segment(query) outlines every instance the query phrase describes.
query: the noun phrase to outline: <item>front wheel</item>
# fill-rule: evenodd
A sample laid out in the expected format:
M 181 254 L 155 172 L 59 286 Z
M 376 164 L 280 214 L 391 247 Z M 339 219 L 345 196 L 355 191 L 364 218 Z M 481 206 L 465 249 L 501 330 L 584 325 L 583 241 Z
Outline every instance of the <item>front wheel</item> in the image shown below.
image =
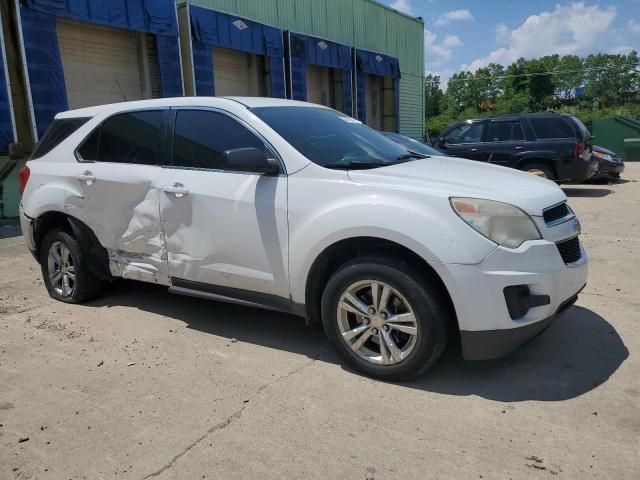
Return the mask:
M 392 261 L 382 256 L 358 258 L 342 266 L 329 280 L 322 299 L 322 312 L 324 328 L 328 336 L 344 359 L 356 370 L 370 376 L 386 380 L 403 380 L 419 375 L 432 366 L 444 350 L 447 342 L 447 328 L 450 312 L 441 289 L 414 268 L 400 260 Z

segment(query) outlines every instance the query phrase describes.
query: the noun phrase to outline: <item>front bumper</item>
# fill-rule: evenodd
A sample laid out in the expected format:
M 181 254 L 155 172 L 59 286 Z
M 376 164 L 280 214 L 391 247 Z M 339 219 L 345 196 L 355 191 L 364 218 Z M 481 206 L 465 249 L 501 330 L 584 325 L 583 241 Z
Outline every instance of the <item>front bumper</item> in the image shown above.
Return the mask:
M 461 331 L 461 341 L 465 360 L 487 360 L 502 357 L 510 353 L 518 348 L 534 339 L 550 326 L 553 321 L 567 311 L 578 299 L 578 292 L 573 296 L 562 304 L 558 310 L 551 316 L 542 320 L 519 328 L 488 331 Z
M 592 179 L 611 178 L 619 178 L 624 171 L 625 167 L 624 163 L 600 162 L 598 166 L 597 172 L 593 175 Z
M 577 293 L 587 284 L 588 262 L 584 248 L 580 244 L 580 260 L 568 265 L 564 263 L 555 243 L 545 240 L 528 241 L 517 249 L 498 248 L 478 265 L 432 264 L 443 280 L 451 296 L 455 309 L 461 334 L 464 359 L 488 359 L 505 355 L 539 334 L 561 313 L 577 299 Z M 505 288 L 519 285 L 527 286 L 531 295 L 541 299 L 548 296 L 548 300 L 530 308 L 522 315 L 514 319 L 505 297 Z

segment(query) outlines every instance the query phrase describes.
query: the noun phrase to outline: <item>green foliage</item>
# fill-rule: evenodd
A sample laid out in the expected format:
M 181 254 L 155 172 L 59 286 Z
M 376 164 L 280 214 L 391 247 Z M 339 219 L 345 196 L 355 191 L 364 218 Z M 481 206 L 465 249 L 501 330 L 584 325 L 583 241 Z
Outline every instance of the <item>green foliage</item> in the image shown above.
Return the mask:
M 536 59 L 528 60 L 521 58 L 506 68 L 497 64 L 491 64 L 474 72 L 462 71 L 453 75 L 449 81 L 446 93 L 440 88 L 440 77 L 429 75 L 425 80 L 427 130 L 431 136 L 437 136 L 452 122 L 462 119 L 501 114 L 543 111 L 551 110 L 576 114 L 585 124 L 591 124 L 595 119 L 608 118 L 618 114 L 640 118 L 640 68 L 638 53 L 634 51 L 626 55 L 618 54 L 597 54 L 581 58 L 574 55 L 551 55 Z M 584 87 L 584 94 L 576 98 L 574 90 L 579 87 Z

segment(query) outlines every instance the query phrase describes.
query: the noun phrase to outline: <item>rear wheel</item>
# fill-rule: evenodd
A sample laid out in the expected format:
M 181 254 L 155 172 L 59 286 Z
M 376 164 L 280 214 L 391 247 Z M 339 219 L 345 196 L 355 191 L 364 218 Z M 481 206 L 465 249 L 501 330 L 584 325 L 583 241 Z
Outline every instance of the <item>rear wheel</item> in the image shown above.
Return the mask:
M 54 229 L 47 233 L 42 243 L 40 254 L 40 261 L 44 282 L 50 296 L 57 300 L 68 303 L 81 303 L 99 295 L 102 289 L 102 282 L 93 276 L 87 265 L 82 251 L 76 239 L 64 230 Z
M 426 371 L 439 358 L 447 343 L 447 326 L 450 313 L 439 289 L 409 265 L 401 261 L 392 261 L 384 257 L 368 257 L 353 260 L 341 267 L 329 280 L 322 299 L 322 314 L 325 331 L 341 355 L 354 369 L 367 375 L 386 380 L 405 380 Z
M 547 165 L 539 162 L 525 164 L 522 168 L 522 170 L 535 175 L 551 180 L 555 180 L 556 178 L 554 171 Z

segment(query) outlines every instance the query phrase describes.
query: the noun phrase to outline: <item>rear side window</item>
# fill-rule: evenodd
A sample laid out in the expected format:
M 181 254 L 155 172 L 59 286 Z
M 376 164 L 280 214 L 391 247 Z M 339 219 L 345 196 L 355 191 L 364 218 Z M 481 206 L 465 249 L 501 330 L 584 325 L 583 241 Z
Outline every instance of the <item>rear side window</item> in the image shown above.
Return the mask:
M 509 121 L 507 122 L 492 122 L 490 140 L 495 142 L 512 141 L 521 141 L 525 139 L 523 129 L 520 121 Z
M 209 169 L 222 169 L 223 153 L 228 150 L 242 148 L 256 148 L 267 151 L 264 143 L 255 135 L 241 124 L 228 116 L 217 112 L 202 110 L 178 110 L 176 116 L 173 155 L 173 165 L 181 167 Z
M 481 142 L 484 129 L 484 123 L 480 122 L 473 122 L 475 123 L 463 124 L 453 129 L 445 138 L 446 143 L 451 144 L 474 143 Z
M 159 154 L 160 137 L 162 121 L 164 110 L 148 110 L 150 111 L 130 112 L 116 115 L 108 119 L 89 136 L 77 151 L 83 160 L 97 161 L 102 162 L 156 165 L 160 163 Z
M 56 147 L 87 122 L 91 118 L 72 118 L 68 119 L 64 119 L 54 120 L 41 140 L 36 147 L 30 159 L 37 159 L 43 157 Z
M 575 132 L 569 123 L 562 118 L 532 118 L 530 121 L 533 128 L 538 139 L 556 139 L 575 138 Z
M 581 120 L 574 116 L 570 117 L 577 126 L 583 140 L 587 140 L 591 137 L 591 133 Z

